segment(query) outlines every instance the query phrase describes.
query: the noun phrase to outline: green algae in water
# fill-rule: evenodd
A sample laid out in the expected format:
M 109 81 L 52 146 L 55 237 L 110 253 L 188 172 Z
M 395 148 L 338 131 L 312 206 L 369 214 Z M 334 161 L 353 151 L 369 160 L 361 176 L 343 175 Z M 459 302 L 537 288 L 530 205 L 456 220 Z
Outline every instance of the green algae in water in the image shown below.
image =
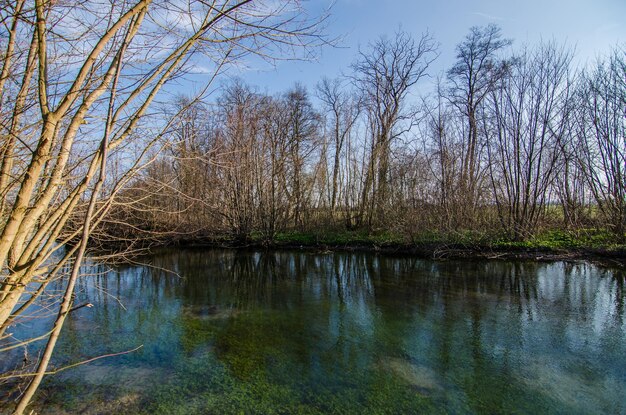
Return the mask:
M 54 359 L 58 366 L 83 358 L 142 347 L 138 352 L 99 361 L 45 379 L 35 407 L 40 413 L 233 414 L 268 414 L 529 413 L 573 414 L 626 412 L 626 402 L 620 391 L 626 390 L 626 317 L 623 304 L 624 276 L 618 270 L 602 270 L 591 265 L 490 262 L 436 262 L 362 254 L 315 254 L 296 252 L 207 251 L 174 251 L 151 257 L 152 265 L 177 271 L 182 278 L 144 267 L 124 267 L 106 276 L 84 278 L 80 285 L 76 301 L 90 301 L 96 307 L 71 314 Z

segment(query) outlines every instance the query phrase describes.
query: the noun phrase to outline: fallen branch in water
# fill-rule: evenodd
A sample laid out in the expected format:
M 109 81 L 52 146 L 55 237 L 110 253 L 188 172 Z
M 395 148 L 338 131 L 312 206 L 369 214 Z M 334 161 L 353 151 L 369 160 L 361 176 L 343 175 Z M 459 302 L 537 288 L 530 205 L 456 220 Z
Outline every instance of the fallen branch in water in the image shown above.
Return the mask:
M 133 349 L 116 353 L 102 355 L 89 359 L 68 365 L 55 370 L 49 371 L 44 372 L 44 375 L 51 375 L 85 364 L 98 360 L 105 358 L 113 357 L 128 354 L 136 351 L 143 347 L 143 344 Z M 27 373 L 23 374 L 17 374 L 5 376 L 0 376 L 0 381 L 7 380 L 15 378 L 30 377 L 37 375 L 37 373 Z
M 68 314 L 77 310 L 81 308 L 86 307 L 90 308 L 93 307 L 93 304 L 89 303 L 84 303 L 84 304 L 77 306 L 73 308 L 68 311 Z

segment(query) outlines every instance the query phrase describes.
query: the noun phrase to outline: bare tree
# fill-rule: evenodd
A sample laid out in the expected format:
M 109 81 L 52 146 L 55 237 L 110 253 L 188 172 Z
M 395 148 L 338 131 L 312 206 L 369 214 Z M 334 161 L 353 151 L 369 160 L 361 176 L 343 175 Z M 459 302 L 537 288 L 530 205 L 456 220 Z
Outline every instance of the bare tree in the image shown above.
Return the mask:
M 577 113 L 580 107 L 577 90 L 579 85 L 574 85 L 574 91 L 570 96 L 570 107 L 568 133 L 566 137 L 562 137 L 559 143 L 559 155 L 560 161 L 552 188 L 558 198 L 563 214 L 563 223 L 565 227 L 571 230 L 581 229 L 590 224 L 592 219 L 592 209 L 593 197 L 589 189 L 585 175 L 585 170 L 579 161 L 579 146 L 576 134 L 578 122 Z
M 617 237 L 623 241 L 626 228 L 626 117 L 624 113 L 626 106 L 626 51 L 617 47 L 606 60 L 598 62 L 594 68 L 582 76 L 578 98 L 580 105 L 577 128 L 579 161 L 590 189 L 602 215 L 608 222 L 609 226 Z
M 220 187 L 222 191 L 221 206 L 221 213 L 227 222 L 229 229 L 233 230 L 236 238 L 243 241 L 248 240 L 255 224 L 256 208 L 258 199 L 256 173 L 255 167 L 258 163 L 261 149 L 259 145 L 260 129 L 260 115 L 263 103 L 262 98 L 249 87 L 241 82 L 236 82 L 226 89 L 219 102 L 223 119 L 222 135 L 220 148 L 223 154 L 219 157 L 220 173 Z
M 497 57 L 499 53 L 513 42 L 502 37 L 501 29 L 497 26 L 492 24 L 485 27 L 472 27 L 466 37 L 457 47 L 456 62 L 448 72 L 448 79 L 450 83 L 449 93 L 450 101 L 465 118 L 466 126 L 461 168 L 459 182 L 459 189 L 460 197 L 464 199 L 465 222 L 467 225 L 467 219 L 473 219 L 478 198 L 478 190 L 480 178 L 480 155 L 481 145 L 479 135 L 479 123 L 478 114 L 485 99 L 499 81 L 506 73 L 508 62 Z
M 87 1 L 77 3 L 35 0 L 31 2 L 19 1 L 1 9 L 1 20 L 9 22 L 3 58 L 0 87 L 3 146 L 1 151 L 0 192 L 2 199 L 2 227 L 0 233 L 0 326 L 4 331 L 16 306 L 38 292 L 27 290 L 31 283 L 43 284 L 57 272 L 59 264 L 76 255 L 64 298 L 37 372 L 16 409 L 16 414 L 24 411 L 46 371 L 55 344 L 71 305 L 72 292 L 91 230 L 105 215 L 122 187 L 129 182 L 150 151 L 168 129 L 171 120 L 148 120 L 152 102 L 169 81 L 205 65 L 213 75 L 207 77 L 209 83 L 229 63 L 248 53 L 256 53 L 268 59 L 276 54 L 319 41 L 318 22 L 302 18 L 296 0 L 277 3 L 264 0 L 167 2 L 144 0 L 104 3 Z M 117 152 L 127 151 L 131 142 L 142 143 L 136 161 L 126 166 L 113 183 L 105 162 Z M 67 241 L 81 241 L 66 251 L 60 262 L 53 259 Z
M 514 239 L 519 240 L 532 236 L 549 200 L 549 190 L 561 163 L 561 143 L 569 136 L 569 117 L 571 105 L 571 84 L 570 65 L 573 54 L 564 47 L 559 47 L 553 43 L 544 43 L 532 50 L 526 49 L 516 60 L 509 75 L 503 77 L 490 94 L 488 109 L 490 116 L 483 117 L 488 138 L 489 171 L 495 199 L 502 226 Z
M 422 125 L 425 141 L 424 145 L 430 156 L 428 165 L 430 169 L 435 188 L 435 197 L 438 208 L 437 212 L 439 228 L 447 232 L 456 229 L 458 225 L 457 221 L 462 215 L 460 210 L 463 204 L 459 199 L 461 197 L 458 180 L 460 176 L 463 144 L 461 137 L 462 131 L 460 118 L 445 98 L 444 85 L 441 79 L 438 79 L 436 93 L 432 102 L 424 98 L 423 109 L 426 116 Z
M 428 33 L 423 34 L 417 42 L 406 32 L 398 31 L 393 39 L 381 38 L 371 45 L 367 52 L 360 52 L 359 60 L 351 66 L 355 72 L 354 79 L 358 89 L 363 92 L 363 106 L 368 118 L 371 140 L 369 160 L 367 164 L 361 198 L 360 217 L 361 223 L 365 219 L 371 225 L 375 206 L 378 213 L 378 219 L 382 219 L 389 192 L 389 167 L 392 141 L 406 132 L 411 126 L 414 113 L 406 110 L 406 99 L 412 87 L 425 75 L 429 66 L 437 56 L 435 42 Z
M 261 118 L 262 140 L 262 148 L 263 162 L 256 164 L 260 170 L 258 183 L 260 195 L 258 214 L 258 218 L 260 230 L 266 242 L 272 241 L 278 232 L 286 228 L 289 218 L 289 202 L 286 189 L 287 184 L 286 175 L 288 167 L 287 146 L 288 140 L 287 136 L 289 119 L 286 108 L 281 99 L 266 97 Z
M 333 148 L 334 152 L 331 177 L 330 206 L 331 215 L 334 219 L 337 203 L 340 197 L 340 167 L 345 143 L 359 117 L 361 105 L 357 98 L 348 91 L 344 90 L 345 86 L 340 78 L 332 80 L 325 78 L 318 85 L 318 95 L 324 104 L 325 109 L 330 116 L 329 134 L 332 138 Z
M 284 98 L 284 104 L 288 115 L 287 134 L 287 145 L 290 163 L 289 167 L 289 184 L 286 188 L 293 210 L 294 227 L 302 228 L 304 221 L 303 215 L 305 214 L 307 202 L 311 191 L 311 181 L 305 179 L 305 161 L 312 152 L 317 138 L 320 124 L 320 117 L 314 109 L 309 99 L 306 89 L 297 83 L 294 88 L 288 91 Z

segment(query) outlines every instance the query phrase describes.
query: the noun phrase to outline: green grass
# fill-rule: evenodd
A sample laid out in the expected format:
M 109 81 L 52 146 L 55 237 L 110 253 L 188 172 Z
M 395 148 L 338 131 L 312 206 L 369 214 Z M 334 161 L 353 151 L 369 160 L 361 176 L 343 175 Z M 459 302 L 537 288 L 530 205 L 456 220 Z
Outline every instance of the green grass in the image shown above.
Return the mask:
M 352 231 L 338 231 L 334 230 L 310 232 L 302 231 L 291 231 L 278 233 L 274 239 L 274 243 L 279 246 L 289 246 L 298 245 L 305 246 L 390 247 L 397 247 L 447 244 L 479 249 L 483 246 L 498 249 L 507 249 L 565 250 L 604 250 L 613 251 L 626 250 L 626 244 L 620 242 L 616 236 L 607 230 L 590 228 L 573 231 L 555 230 L 543 231 L 523 241 L 515 241 L 505 236 L 470 230 L 464 230 L 448 233 L 431 231 L 419 233 L 410 237 L 390 231 L 368 232 L 364 230 Z
M 321 245 L 330 245 L 334 246 L 347 245 L 360 245 L 377 246 L 400 245 L 406 244 L 407 240 L 401 235 L 388 231 L 371 232 L 363 231 L 339 231 L 317 232 L 290 231 L 278 233 L 274 238 L 274 242 L 278 244 L 288 244 L 308 246 Z
M 495 240 L 491 245 L 494 247 L 505 248 L 549 249 L 554 250 L 581 249 L 624 249 L 626 245 L 620 243 L 615 235 L 606 230 L 590 228 L 592 229 L 582 229 L 574 231 L 551 230 L 540 233 L 524 241 L 512 241 L 504 239 Z
M 547 229 L 521 241 L 512 238 L 497 231 L 475 230 L 465 229 L 449 232 L 430 230 L 408 234 L 391 230 L 348 230 L 322 228 L 315 230 L 294 230 L 278 232 L 270 243 L 278 247 L 310 247 L 395 248 L 421 247 L 428 250 L 429 246 L 452 245 L 478 250 L 486 248 L 501 250 L 533 250 L 566 251 L 602 250 L 617 252 L 626 251 L 626 244 L 612 233 L 606 229 L 588 228 L 573 230 Z M 269 241 L 261 232 L 254 232 L 248 240 L 254 244 L 264 244 Z

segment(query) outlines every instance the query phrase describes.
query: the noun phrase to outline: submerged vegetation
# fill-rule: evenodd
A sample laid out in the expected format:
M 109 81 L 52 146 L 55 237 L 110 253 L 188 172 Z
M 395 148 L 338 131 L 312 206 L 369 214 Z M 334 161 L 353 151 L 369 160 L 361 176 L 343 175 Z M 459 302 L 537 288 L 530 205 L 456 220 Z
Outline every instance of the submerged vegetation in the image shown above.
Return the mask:
M 624 272 L 582 263 L 513 261 L 436 261 L 360 252 L 320 253 L 297 251 L 211 249 L 165 250 L 144 260 L 153 266 L 124 265 L 107 274 L 85 279 L 76 294 L 76 302 L 92 301 L 94 309 L 82 309 L 70 316 L 56 352 L 59 366 L 93 355 L 143 347 L 135 352 L 74 368 L 47 379 L 33 407 L 38 413 L 133 414 L 387 414 L 410 413 L 436 414 L 551 413 L 622 413 L 626 405 L 622 396 L 624 363 Z M 163 270 L 176 269 L 179 276 Z

